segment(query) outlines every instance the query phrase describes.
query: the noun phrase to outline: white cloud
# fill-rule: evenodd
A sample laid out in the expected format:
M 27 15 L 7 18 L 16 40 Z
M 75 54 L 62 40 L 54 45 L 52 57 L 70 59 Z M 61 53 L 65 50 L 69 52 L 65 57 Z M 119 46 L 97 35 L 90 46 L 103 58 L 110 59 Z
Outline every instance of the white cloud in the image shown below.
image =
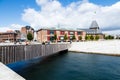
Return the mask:
M 0 27 L 0 32 L 6 32 L 8 30 L 12 30 L 8 27 Z
M 22 13 L 22 17 L 23 21 L 27 22 L 36 29 L 38 29 L 45 26 L 48 27 L 54 27 L 58 25 L 59 24 L 63 26 L 64 28 L 66 25 L 68 29 L 68 26 L 72 28 L 88 28 L 90 25 L 92 20 L 96 19 L 98 23 L 100 27 L 100 28 L 104 29 L 108 28 L 107 29 L 115 28 L 113 29 L 118 28 L 120 29 L 120 15 L 119 17 L 120 11 L 120 2 L 118 2 L 110 6 L 102 6 L 91 3 L 87 0 L 83 0 L 83 2 L 79 1 L 78 2 L 74 2 L 70 4 L 65 7 L 57 0 L 36 0 L 37 4 L 39 5 L 41 9 L 38 11 L 32 8 L 25 9 L 23 15 Z M 96 13 L 96 14 L 94 13 L 95 11 Z
M 44 5 L 50 1 L 51 0 L 36 0 L 36 3 L 39 5 Z
M 17 24 L 12 24 L 10 25 L 13 30 L 20 30 L 22 26 L 23 27 L 25 26 L 18 24 Z
M 14 30 L 12 31 L 16 30 L 20 30 L 21 28 L 22 26 L 23 28 L 23 25 L 15 24 L 10 24 L 12 25 L 4 26 L 0 26 L 0 32 L 6 32 L 8 30 Z

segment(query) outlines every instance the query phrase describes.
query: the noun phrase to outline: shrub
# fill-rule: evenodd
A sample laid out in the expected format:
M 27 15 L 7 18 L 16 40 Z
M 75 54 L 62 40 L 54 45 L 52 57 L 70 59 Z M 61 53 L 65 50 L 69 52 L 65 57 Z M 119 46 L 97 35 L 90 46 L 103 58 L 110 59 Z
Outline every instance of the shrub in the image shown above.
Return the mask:
M 32 39 L 33 41 L 33 37 L 32 33 L 29 32 L 27 35 L 27 39 L 31 41 Z
M 94 36 L 91 35 L 90 38 L 90 40 L 94 40 Z
M 97 34 L 95 37 L 95 40 L 99 40 L 99 36 Z

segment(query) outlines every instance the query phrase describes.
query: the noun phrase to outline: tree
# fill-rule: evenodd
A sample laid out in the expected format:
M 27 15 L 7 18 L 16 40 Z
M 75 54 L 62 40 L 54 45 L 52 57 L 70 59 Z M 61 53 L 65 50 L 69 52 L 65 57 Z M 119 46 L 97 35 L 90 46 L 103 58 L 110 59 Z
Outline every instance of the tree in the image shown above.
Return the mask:
M 110 35 L 107 37 L 110 39 L 114 39 L 114 36 Z
M 66 33 L 64 36 L 64 37 L 65 42 L 68 38 Z
M 82 36 L 78 36 L 80 37 L 77 39 L 82 40 Z
M 113 39 L 114 39 L 114 36 L 110 35 L 106 36 L 105 37 L 106 40 Z
M 95 37 L 95 40 L 99 40 L 99 36 L 97 34 Z
M 86 35 L 85 38 L 85 40 L 90 40 L 90 36 L 88 35 Z
M 85 39 L 86 40 L 88 40 L 88 36 L 86 34 Z
M 54 34 L 54 40 L 57 40 L 57 34 Z
M 29 32 L 27 35 L 27 39 L 31 41 L 32 39 L 33 41 L 33 37 L 32 33 Z
M 94 36 L 91 35 L 90 38 L 90 40 L 94 40 Z
M 75 40 L 76 38 L 74 34 L 72 37 L 72 40 Z
M 105 39 L 108 40 L 108 36 L 105 36 Z

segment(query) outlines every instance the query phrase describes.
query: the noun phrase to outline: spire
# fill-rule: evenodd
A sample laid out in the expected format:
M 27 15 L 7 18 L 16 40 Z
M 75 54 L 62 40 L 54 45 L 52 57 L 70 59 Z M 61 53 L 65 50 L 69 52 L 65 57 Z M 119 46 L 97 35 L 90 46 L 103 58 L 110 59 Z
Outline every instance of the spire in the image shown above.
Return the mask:
M 90 28 L 91 29 L 99 29 L 99 27 L 96 20 L 95 20 L 93 21 L 92 22 Z

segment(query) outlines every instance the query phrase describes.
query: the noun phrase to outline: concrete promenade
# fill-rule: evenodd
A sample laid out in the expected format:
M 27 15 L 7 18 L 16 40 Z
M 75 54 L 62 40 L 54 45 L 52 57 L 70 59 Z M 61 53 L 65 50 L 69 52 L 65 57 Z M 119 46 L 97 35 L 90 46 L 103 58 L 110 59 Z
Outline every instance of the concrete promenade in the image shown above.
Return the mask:
M 120 57 L 120 40 L 104 40 L 102 41 L 93 41 L 79 42 L 73 42 L 70 49 L 68 50 L 71 51 L 79 52 L 88 53 L 94 53 L 99 54 L 114 55 L 119 55 Z
M 25 79 L 13 71 L 2 63 L 0 61 L 0 80 L 25 80 Z

